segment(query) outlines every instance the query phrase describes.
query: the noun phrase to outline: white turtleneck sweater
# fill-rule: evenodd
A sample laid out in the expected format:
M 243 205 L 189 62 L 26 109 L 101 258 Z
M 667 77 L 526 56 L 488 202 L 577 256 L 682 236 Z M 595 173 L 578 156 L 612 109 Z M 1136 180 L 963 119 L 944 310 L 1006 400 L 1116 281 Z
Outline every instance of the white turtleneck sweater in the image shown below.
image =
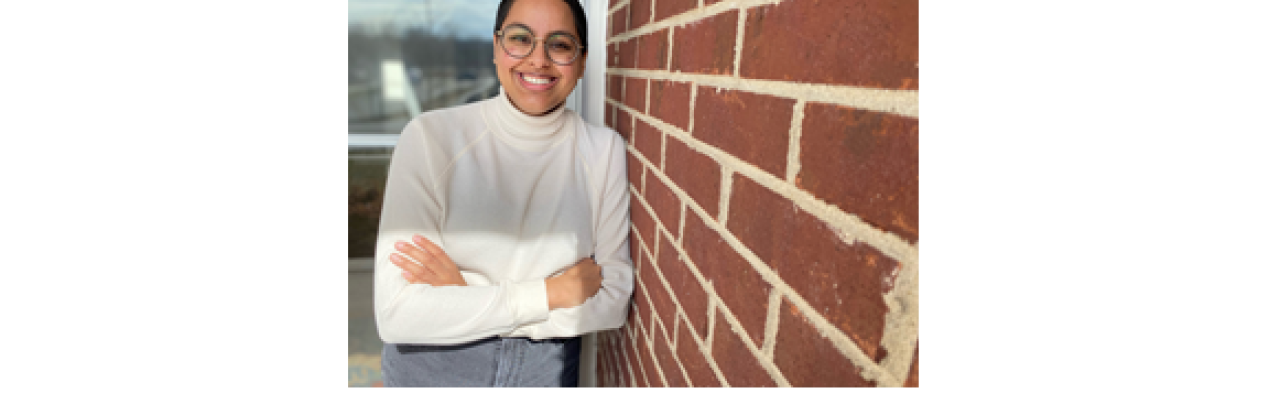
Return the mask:
M 628 252 L 629 198 L 624 140 L 613 130 L 586 124 L 577 113 L 561 108 L 538 118 L 521 113 L 503 93 L 494 98 L 467 105 L 423 113 L 407 124 L 392 155 L 376 249 L 374 299 L 379 336 L 387 343 L 430 344 L 457 344 L 493 336 L 543 338 L 570 337 L 622 326 L 633 287 L 633 263 Z M 396 241 L 408 241 L 413 234 L 420 234 L 441 247 L 458 266 L 468 286 L 436 286 L 408 283 L 390 259 Z M 544 281 L 591 255 L 602 268 L 603 282 L 599 292 L 578 307 L 549 310 Z

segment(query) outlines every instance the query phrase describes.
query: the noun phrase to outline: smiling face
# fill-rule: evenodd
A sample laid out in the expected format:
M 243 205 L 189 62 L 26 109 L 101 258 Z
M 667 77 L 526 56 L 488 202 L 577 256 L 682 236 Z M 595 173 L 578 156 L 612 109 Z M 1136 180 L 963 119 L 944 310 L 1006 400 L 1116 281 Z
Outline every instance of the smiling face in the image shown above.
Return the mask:
M 494 61 L 499 80 L 508 97 L 517 108 L 529 115 L 542 115 L 561 105 L 573 90 L 582 75 L 586 56 L 586 49 L 570 65 L 558 65 L 548 58 L 545 44 L 542 40 L 555 33 L 566 33 L 580 40 L 579 34 L 574 25 L 573 13 L 564 0 L 519 0 L 514 3 L 502 24 L 503 30 L 517 24 L 525 26 L 536 39 L 535 48 L 528 56 L 521 58 L 510 57 L 504 50 L 498 37 L 494 35 Z

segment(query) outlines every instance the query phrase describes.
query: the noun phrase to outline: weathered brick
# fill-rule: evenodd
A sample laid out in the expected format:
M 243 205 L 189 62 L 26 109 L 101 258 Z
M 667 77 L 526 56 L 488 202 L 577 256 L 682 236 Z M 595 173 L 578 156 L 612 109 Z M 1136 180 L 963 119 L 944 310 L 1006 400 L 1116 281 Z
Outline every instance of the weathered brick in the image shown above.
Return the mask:
M 721 13 L 674 29 L 671 71 L 727 75 L 733 73 L 737 30 L 738 10 Z
M 735 174 L 727 228 L 810 304 L 815 309 L 852 338 L 869 357 L 877 356 L 887 310 L 881 291 L 881 283 L 884 277 L 893 273 L 901 264 L 861 241 L 846 245 L 829 226 L 775 193 L 751 180 Z
M 750 9 L 746 19 L 740 72 L 743 77 L 816 83 L 841 84 L 888 89 L 918 89 L 918 2 L 887 0 L 795 0 Z
M 642 120 L 637 120 L 634 131 L 634 144 L 639 151 L 652 163 L 656 166 L 661 165 L 662 153 L 662 133 L 646 121 Z
M 685 223 L 685 237 L 682 244 L 692 261 L 711 283 L 716 293 L 738 320 L 758 347 L 763 341 L 768 305 L 768 297 L 771 287 L 749 263 L 700 218 L 689 214 Z
M 703 340 L 707 333 L 706 314 L 709 296 L 700 283 L 689 269 L 672 242 L 664 237 L 659 239 L 660 249 L 657 263 L 671 287 L 680 304 L 683 308 L 698 338 Z
M 655 241 L 655 234 L 656 226 L 652 214 L 639 202 L 645 199 L 638 196 L 631 196 L 630 217 L 632 222 L 640 233 L 640 239 L 643 241 L 642 246 L 648 246 L 651 253 L 654 249 Z
M 669 335 L 659 329 L 658 334 L 663 340 L 655 337 L 655 355 L 658 359 L 665 377 L 670 387 L 688 387 L 688 383 L 685 378 L 679 367 L 675 353 L 671 350 L 670 345 L 666 340 L 670 340 Z
M 780 178 L 784 178 L 789 140 L 790 124 L 795 100 L 741 91 L 725 90 L 718 91 L 711 87 L 699 87 L 696 100 L 694 137 L 715 146 Z
M 730 386 L 735 387 L 777 387 L 776 383 L 746 346 L 736 333 L 732 331 L 722 315 L 715 320 L 715 335 L 713 339 L 711 348 L 712 356 Z
M 720 195 L 720 186 L 721 172 L 720 165 L 710 158 L 694 150 L 676 138 L 667 135 L 666 148 L 666 173 L 672 181 L 688 194 L 698 206 L 712 216 L 718 214 Z
M 637 63 L 637 68 L 646 69 L 666 69 L 668 57 L 667 56 L 669 48 L 667 30 L 663 29 L 640 37 L 639 41 L 639 51 Z
M 795 387 L 871 387 L 875 385 L 861 377 L 859 368 L 816 330 L 796 307 L 784 298 L 781 308 L 774 361 L 785 378 Z
M 624 103 L 638 112 L 643 113 L 645 112 L 647 85 L 648 80 L 641 78 L 625 78 L 626 85 L 625 88 Z
M 654 290 L 660 290 L 660 284 L 652 283 L 657 279 L 653 277 L 652 265 L 649 261 L 649 258 L 642 256 L 642 260 L 645 265 L 640 271 L 641 276 L 637 282 L 633 293 L 639 314 L 637 318 L 639 324 L 647 328 L 650 325 L 650 321 L 653 314 L 652 299 Z
M 629 4 L 616 11 L 612 15 L 610 21 L 610 37 L 615 36 L 621 33 L 628 31 L 627 22 L 627 18 L 629 14 Z
M 647 342 L 640 342 L 640 358 L 642 362 L 642 366 L 645 368 L 648 381 L 650 387 L 665 387 L 664 382 L 667 378 L 660 374 L 656 367 L 654 353 L 651 345 Z M 660 339 L 655 338 L 655 342 L 661 343 Z
M 693 338 L 687 336 L 688 328 L 680 328 L 681 335 L 677 338 L 678 343 L 676 354 L 688 375 L 690 379 L 690 382 L 693 387 L 720 387 L 721 383 L 717 379 L 704 354 L 699 350 L 697 345 Z M 681 321 L 680 326 L 684 326 L 684 321 Z
M 686 82 L 677 82 L 661 80 L 653 80 L 650 89 L 650 114 L 667 123 L 687 131 L 689 123 L 689 107 L 691 96 L 691 84 Z
M 628 151 L 627 154 L 627 161 L 628 181 L 630 185 L 635 187 L 636 192 L 641 192 L 643 178 L 646 168 L 634 152 Z M 631 211 L 635 211 L 634 206 Z M 633 195 L 632 200 L 636 199 Z
M 645 372 L 646 370 L 641 357 L 641 351 L 645 343 L 643 338 L 637 338 L 635 342 L 631 344 L 628 353 L 628 359 L 630 362 L 634 371 L 638 387 L 648 387 L 648 376 Z
M 630 19 L 629 25 L 629 29 L 636 29 L 648 24 L 651 20 L 651 9 L 650 0 L 633 0 L 629 6 Z
M 655 176 L 656 172 L 650 172 L 646 174 L 645 191 L 645 201 L 652 206 L 659 222 L 673 235 L 679 235 L 679 221 L 682 204 L 671 188 Z
M 909 375 L 904 384 L 904 387 L 919 387 L 919 377 L 918 373 L 919 361 L 919 350 L 918 341 L 917 341 L 913 355 L 913 359 Z
M 797 186 L 810 192 L 819 198 L 857 216 L 873 226 L 894 233 L 914 244 L 918 239 L 919 163 L 919 123 L 917 119 L 829 104 L 813 103 L 806 105 L 800 145 L 801 168 L 796 181 Z

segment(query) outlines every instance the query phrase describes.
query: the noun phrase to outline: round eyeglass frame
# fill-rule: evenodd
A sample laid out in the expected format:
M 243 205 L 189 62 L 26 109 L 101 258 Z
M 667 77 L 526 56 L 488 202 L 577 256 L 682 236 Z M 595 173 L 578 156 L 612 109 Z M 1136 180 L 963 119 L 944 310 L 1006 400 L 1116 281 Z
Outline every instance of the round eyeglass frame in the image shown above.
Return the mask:
M 507 48 L 503 34 L 507 30 L 514 28 L 522 29 L 532 35 L 533 31 L 529 28 L 521 24 L 514 24 L 506 27 L 502 30 L 496 31 L 495 34 L 498 37 L 499 45 L 507 55 L 513 58 L 521 59 L 526 58 L 538 49 L 538 43 L 542 43 L 544 52 L 547 58 L 555 64 L 564 66 L 573 64 L 583 54 L 581 50 L 586 48 L 578 42 L 577 37 L 567 34 L 552 34 L 566 36 L 573 41 L 576 47 L 574 56 L 570 61 L 562 63 L 552 58 L 549 51 L 546 46 L 546 38 L 534 38 L 533 44 L 528 53 L 521 55 L 514 54 Z

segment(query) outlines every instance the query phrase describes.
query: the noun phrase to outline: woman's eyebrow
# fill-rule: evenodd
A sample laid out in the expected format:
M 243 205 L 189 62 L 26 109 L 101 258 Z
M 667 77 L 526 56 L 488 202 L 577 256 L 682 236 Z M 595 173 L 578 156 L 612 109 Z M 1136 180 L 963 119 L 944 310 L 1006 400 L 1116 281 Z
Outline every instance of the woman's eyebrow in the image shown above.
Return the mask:
M 504 30 L 511 27 L 515 26 L 519 26 L 529 31 L 536 36 L 539 33 L 527 25 L 523 23 L 517 22 L 512 22 L 504 26 Z M 547 34 L 550 35 L 562 34 L 571 36 L 576 39 L 576 35 L 569 31 L 565 30 L 557 30 Z

